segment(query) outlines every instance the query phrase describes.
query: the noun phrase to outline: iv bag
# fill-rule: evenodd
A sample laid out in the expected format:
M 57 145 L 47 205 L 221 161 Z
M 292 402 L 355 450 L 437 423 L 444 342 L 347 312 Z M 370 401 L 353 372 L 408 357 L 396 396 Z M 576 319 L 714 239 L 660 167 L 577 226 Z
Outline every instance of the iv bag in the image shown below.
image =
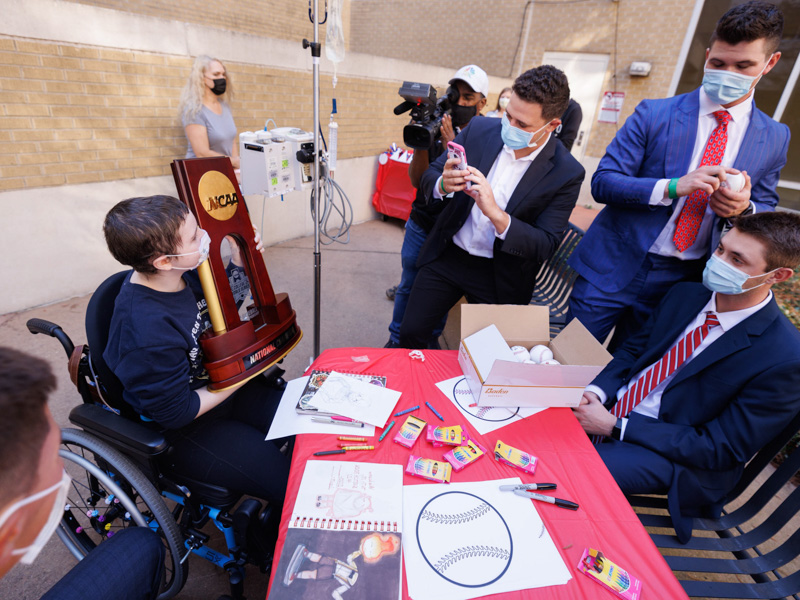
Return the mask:
M 325 49 L 326 57 L 335 64 L 344 61 L 345 47 L 344 33 L 342 23 L 342 6 L 343 0 L 331 0 L 330 5 L 330 10 L 326 27 L 326 44 Z

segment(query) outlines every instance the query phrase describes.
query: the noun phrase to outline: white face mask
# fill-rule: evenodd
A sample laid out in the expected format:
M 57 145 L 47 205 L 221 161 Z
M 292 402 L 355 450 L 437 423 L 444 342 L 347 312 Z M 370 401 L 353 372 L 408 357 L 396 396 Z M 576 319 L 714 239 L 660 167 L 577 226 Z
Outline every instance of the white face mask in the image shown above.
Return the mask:
M 499 99 L 498 103 L 500 108 L 505 110 L 509 103 L 510 99 L 509 97 L 503 97 Z
M 43 498 L 57 490 L 53 505 L 47 521 L 31 545 L 27 547 L 13 549 L 11 554 L 15 556 L 23 555 L 19 562 L 28 565 L 33 562 L 56 529 L 64 514 L 65 504 L 71 481 L 70 476 L 64 471 L 61 480 L 56 484 L 37 493 L 17 501 L 6 508 L 0 517 L 0 529 L 11 515 L 22 508 Z
M 171 268 L 178 270 L 193 270 L 200 266 L 208 257 L 210 250 L 210 246 L 211 240 L 209 235 L 204 229 L 203 232 L 198 249 L 191 252 L 179 254 L 169 254 L 164 256 L 171 257 L 177 257 L 186 256 L 199 253 L 198 261 L 193 267 L 178 267 L 174 266 Z

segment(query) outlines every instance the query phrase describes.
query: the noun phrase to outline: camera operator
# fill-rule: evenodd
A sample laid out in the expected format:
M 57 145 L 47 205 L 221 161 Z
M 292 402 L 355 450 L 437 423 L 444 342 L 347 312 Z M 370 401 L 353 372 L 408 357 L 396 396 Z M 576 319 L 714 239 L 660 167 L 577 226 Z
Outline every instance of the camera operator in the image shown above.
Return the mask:
M 445 150 L 447 145 L 486 105 L 488 92 L 488 75 L 477 65 L 468 65 L 459 69 L 449 83 L 451 87 L 447 95 L 451 100 L 450 114 L 443 115 L 437 137 L 428 149 L 415 149 L 408 171 L 411 184 L 418 189 L 421 177 L 431 162 L 437 159 Z M 387 297 L 394 300 L 393 319 L 389 327 L 390 338 L 385 347 L 389 348 L 398 347 L 400 327 L 411 290 L 418 271 L 416 264 L 419 252 L 445 203 L 427 203 L 425 197 L 418 191 L 405 227 L 405 233 L 401 254 L 402 272 L 400 284 L 386 291 Z M 438 347 L 436 341 L 444 326 L 444 318 L 434 330 L 429 345 Z

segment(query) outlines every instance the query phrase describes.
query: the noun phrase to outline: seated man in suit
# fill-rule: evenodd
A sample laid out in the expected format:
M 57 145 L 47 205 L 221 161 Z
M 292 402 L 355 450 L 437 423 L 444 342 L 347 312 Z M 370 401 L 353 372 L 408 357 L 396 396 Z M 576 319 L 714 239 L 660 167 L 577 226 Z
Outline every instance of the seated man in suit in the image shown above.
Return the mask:
M 81 493 L 87 483 L 72 483 L 64 468 L 64 463 L 58 454 L 62 434 L 47 406 L 48 395 L 56 386 L 56 380 L 47 362 L 9 348 L 0 347 L 0 436 L 4 444 L 0 456 L 0 579 L 19 563 L 29 565 L 34 561 L 63 518 L 68 493 Z M 119 529 L 115 523 L 116 534 L 88 554 L 43 596 L 43 600 L 77 600 L 85 598 L 115 600 L 157 598 L 161 580 L 165 549 L 158 534 L 146 528 L 134 527 Z
M 703 284 L 687 282 L 674 285 L 642 329 L 617 350 L 613 359 L 585 391 L 581 404 L 574 412 L 587 434 L 609 436 L 596 448 L 624 493 L 667 493 L 671 517 L 681 542 L 691 537 L 691 519 L 702 508 L 718 513 L 725 495 L 735 486 L 747 461 L 770 440 L 800 411 L 800 332 L 779 310 L 770 287 L 791 277 L 800 260 L 800 215 L 786 212 L 767 212 L 738 218 L 705 266 Z
M 756 85 L 775 66 L 781 54 L 777 49 L 782 38 L 783 16 L 778 8 L 766 2 L 749 2 L 732 8 L 718 21 L 708 49 L 702 86 L 692 92 L 665 99 L 642 101 L 611 142 L 592 179 L 592 197 L 605 205 L 568 261 L 579 274 L 570 297 L 569 318 L 577 317 L 601 343 L 616 325 L 611 352 L 640 327 L 670 287 L 680 281 L 699 281 L 704 265 L 728 220 L 738 215 L 773 210 L 778 202 L 776 187 L 781 169 L 786 162 L 790 128 L 775 121 L 756 108 L 753 97 Z M 741 192 L 725 186 L 728 174 L 745 173 L 746 182 Z
M 430 202 L 440 202 L 444 195 L 455 194 L 438 218 L 421 251 L 418 261 L 420 267 L 400 329 L 400 347 L 425 349 L 434 327 L 463 294 L 470 303 L 527 304 L 531 298 L 536 275 L 542 263 L 552 255 L 563 237 L 585 173 L 583 168 L 553 135 L 568 104 L 570 93 L 566 75 L 553 66 L 545 65 L 526 71 L 515 80 L 506 112 L 501 119 L 477 117 L 454 140 L 465 148 L 468 170 L 458 170 L 458 160 L 440 156 L 422 175 L 420 190 Z

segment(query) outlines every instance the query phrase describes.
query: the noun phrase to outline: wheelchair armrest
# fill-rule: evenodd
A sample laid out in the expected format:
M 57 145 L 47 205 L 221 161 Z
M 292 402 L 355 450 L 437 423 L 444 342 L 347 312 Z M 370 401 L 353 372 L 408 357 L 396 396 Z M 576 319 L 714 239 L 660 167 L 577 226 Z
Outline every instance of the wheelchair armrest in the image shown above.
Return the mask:
M 168 449 L 169 445 L 161 432 L 152 430 L 144 425 L 127 419 L 97 405 L 83 404 L 72 409 L 69 416 L 70 422 L 84 429 L 125 452 L 132 452 L 145 457 L 154 457 Z

